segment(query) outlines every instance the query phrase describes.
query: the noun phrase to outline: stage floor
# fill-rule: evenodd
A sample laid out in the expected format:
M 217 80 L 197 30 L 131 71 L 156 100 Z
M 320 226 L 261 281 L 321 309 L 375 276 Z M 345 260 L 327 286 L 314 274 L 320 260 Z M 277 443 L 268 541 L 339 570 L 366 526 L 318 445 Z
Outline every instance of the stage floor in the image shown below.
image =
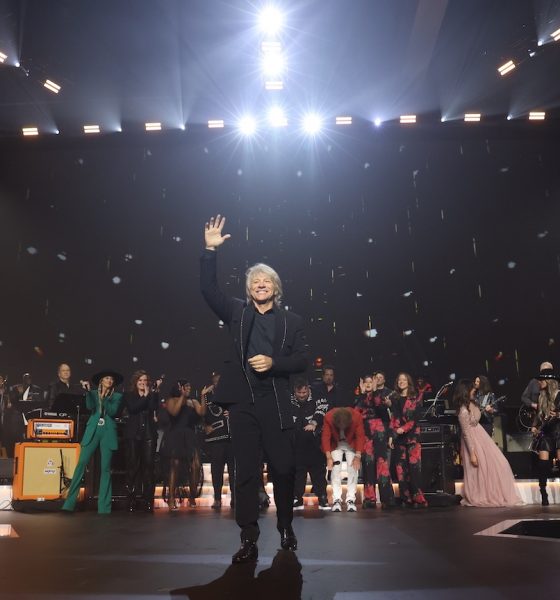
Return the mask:
M 333 513 L 310 507 L 295 513 L 294 525 L 300 547 L 296 554 L 280 551 L 273 509 L 262 515 L 258 566 L 230 566 L 231 553 L 238 548 L 238 530 L 228 507 L 217 513 L 205 507 L 175 511 L 157 510 L 153 514 L 116 512 L 107 517 L 88 511 L 68 516 L 57 513 L 28 514 L 0 511 L 0 598 L 66 599 L 119 598 L 263 599 L 267 598 L 329 600 L 448 598 L 553 598 L 560 588 L 558 573 L 560 546 L 556 538 L 528 538 L 493 535 L 521 519 L 560 519 L 560 506 L 545 508 L 533 505 L 512 509 L 438 508 L 416 511 L 399 509 L 388 513 L 379 509 L 349 513 Z M 475 535 L 492 528 L 486 535 Z

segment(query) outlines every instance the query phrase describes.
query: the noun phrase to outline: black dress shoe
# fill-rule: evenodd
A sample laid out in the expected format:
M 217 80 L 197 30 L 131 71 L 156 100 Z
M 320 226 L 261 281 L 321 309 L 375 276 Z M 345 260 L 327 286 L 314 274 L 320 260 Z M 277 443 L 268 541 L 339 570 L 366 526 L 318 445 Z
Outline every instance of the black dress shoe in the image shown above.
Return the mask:
M 293 530 L 291 526 L 287 528 L 280 528 L 279 530 L 281 538 L 281 545 L 282 549 L 294 551 L 297 550 L 297 539 Z
M 252 562 L 256 562 L 258 559 L 258 548 L 256 542 L 244 541 L 241 546 L 239 550 L 232 556 L 232 564 L 240 564 Z

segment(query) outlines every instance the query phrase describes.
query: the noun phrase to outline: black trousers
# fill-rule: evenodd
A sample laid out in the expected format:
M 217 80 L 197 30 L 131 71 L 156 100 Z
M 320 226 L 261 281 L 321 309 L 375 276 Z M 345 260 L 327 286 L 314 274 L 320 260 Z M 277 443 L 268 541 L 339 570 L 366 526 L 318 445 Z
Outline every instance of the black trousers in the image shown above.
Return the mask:
M 234 472 L 235 472 L 232 443 L 227 439 L 221 440 L 206 442 L 204 447 L 210 458 L 211 464 L 211 474 L 215 500 L 220 500 L 221 498 L 224 476 L 224 468 L 227 463 L 229 479 L 229 485 L 232 498 L 234 497 Z
M 291 526 L 293 515 L 295 460 L 294 430 L 281 430 L 276 397 L 273 392 L 255 397 L 255 403 L 233 404 L 230 409 L 230 427 L 235 464 L 235 511 L 236 521 L 240 528 L 242 541 L 257 541 L 259 534 L 258 518 L 259 514 L 259 488 L 261 481 L 262 459 L 264 455 L 273 479 L 274 500 L 276 504 L 278 527 L 283 528 Z
M 296 464 L 294 494 L 294 498 L 301 499 L 305 491 L 305 488 L 308 472 L 310 476 L 314 492 L 319 498 L 327 496 L 326 479 L 326 459 L 324 454 L 321 450 L 317 441 L 311 432 L 298 431 L 296 434 Z
M 153 501 L 154 496 L 155 482 L 154 478 L 156 439 L 125 439 L 125 448 L 126 480 L 127 489 L 130 496 L 137 496 L 141 495 L 146 501 Z

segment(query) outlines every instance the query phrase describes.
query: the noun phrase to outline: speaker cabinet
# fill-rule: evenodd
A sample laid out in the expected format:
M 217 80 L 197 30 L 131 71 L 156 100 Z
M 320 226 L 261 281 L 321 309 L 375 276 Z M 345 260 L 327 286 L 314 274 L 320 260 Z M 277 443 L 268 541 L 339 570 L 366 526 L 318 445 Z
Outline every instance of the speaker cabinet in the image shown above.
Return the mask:
M 59 443 L 45 442 L 43 443 L 19 443 L 15 445 L 13 492 L 13 500 L 52 500 L 61 498 L 65 487 L 64 479 L 70 479 L 73 475 L 80 454 L 80 445 L 76 443 Z
M 454 467 L 453 462 L 453 447 L 436 444 L 422 444 L 421 457 L 421 468 L 422 490 L 426 493 L 440 493 L 455 494 L 455 486 L 453 474 Z

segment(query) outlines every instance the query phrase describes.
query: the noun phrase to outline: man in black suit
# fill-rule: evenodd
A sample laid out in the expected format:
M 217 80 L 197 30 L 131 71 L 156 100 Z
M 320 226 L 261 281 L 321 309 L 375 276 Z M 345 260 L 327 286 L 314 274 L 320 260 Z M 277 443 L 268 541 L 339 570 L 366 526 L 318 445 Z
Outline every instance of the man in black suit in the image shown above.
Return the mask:
M 290 374 L 305 372 L 307 365 L 307 346 L 303 330 L 303 318 L 280 307 L 283 287 L 277 273 L 269 266 L 262 264 L 253 265 L 246 273 L 246 301 L 224 295 L 217 282 L 217 248 L 229 238 L 229 234 L 221 235 L 226 219 L 218 215 L 205 225 L 205 250 L 201 258 L 201 291 L 206 301 L 219 318 L 228 326 L 232 341 L 228 357 L 221 370 L 222 377 L 214 399 L 216 403 L 228 405 L 232 441 L 236 470 L 235 493 L 235 508 L 236 520 L 241 529 L 241 548 L 232 558 L 233 564 L 254 561 L 258 558 L 257 540 L 259 535 L 258 517 L 259 513 L 258 494 L 263 454 L 267 460 L 274 484 L 274 496 L 282 549 L 297 550 L 297 541 L 292 526 L 295 465 L 295 441 L 289 382 Z

